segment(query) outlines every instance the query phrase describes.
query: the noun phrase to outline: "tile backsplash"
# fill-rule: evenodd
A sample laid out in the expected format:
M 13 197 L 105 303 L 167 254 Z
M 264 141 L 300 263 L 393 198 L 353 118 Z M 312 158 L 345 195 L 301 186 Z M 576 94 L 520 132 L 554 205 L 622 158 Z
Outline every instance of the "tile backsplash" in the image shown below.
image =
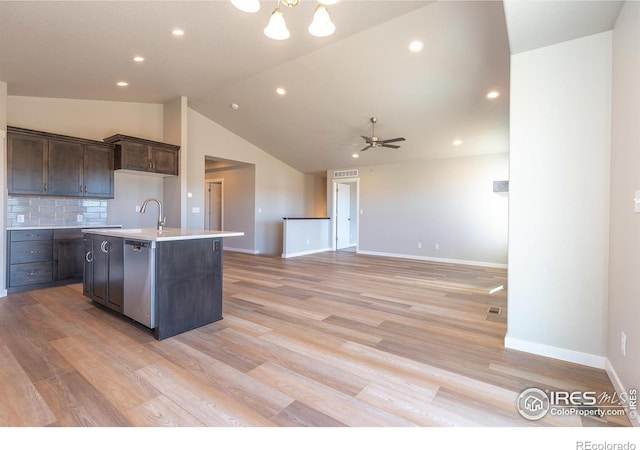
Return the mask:
M 107 200 L 97 199 L 88 199 L 64 197 L 38 197 L 18 195 L 9 195 L 7 203 L 7 227 L 59 226 L 100 225 L 108 225 L 108 207 Z M 18 222 L 18 216 L 23 216 L 24 222 Z M 82 221 L 77 219 L 82 215 Z

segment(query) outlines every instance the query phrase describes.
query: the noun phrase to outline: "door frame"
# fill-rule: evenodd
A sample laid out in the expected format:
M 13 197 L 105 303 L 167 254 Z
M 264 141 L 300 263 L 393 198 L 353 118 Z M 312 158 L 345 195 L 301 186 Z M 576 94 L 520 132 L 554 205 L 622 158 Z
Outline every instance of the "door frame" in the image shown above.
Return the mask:
M 331 231 L 331 247 L 333 251 L 337 251 L 337 194 L 337 184 L 355 184 L 356 194 L 356 240 L 356 254 L 359 250 L 360 224 L 360 178 L 339 178 L 337 179 L 332 179 L 332 194 Z
M 221 198 L 220 205 L 221 210 L 220 213 L 220 226 L 221 230 L 224 229 L 224 178 L 214 179 L 205 180 L 205 194 L 206 198 L 205 205 L 205 229 L 210 230 L 210 213 L 211 199 L 210 184 L 220 184 L 220 194 Z

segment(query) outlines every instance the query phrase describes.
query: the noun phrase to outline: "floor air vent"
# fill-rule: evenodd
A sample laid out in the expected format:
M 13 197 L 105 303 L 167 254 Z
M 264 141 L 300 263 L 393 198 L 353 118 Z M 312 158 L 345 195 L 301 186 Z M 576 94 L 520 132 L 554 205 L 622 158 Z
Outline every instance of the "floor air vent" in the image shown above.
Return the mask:
M 495 306 L 490 306 L 488 309 L 488 314 L 499 315 L 501 314 L 502 308 Z
M 354 170 L 350 170 L 334 171 L 333 179 L 340 178 L 346 178 L 357 177 L 358 175 L 358 171 L 359 170 L 355 169 Z

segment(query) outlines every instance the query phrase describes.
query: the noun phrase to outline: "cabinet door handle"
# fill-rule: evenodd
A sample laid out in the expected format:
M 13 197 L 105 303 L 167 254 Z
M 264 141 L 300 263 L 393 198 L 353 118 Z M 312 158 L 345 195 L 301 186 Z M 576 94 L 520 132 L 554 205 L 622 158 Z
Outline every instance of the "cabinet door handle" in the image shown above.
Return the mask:
M 38 237 L 39 235 L 39 233 L 34 233 L 36 234 L 30 233 L 32 234 L 28 234 L 27 237 Z
M 87 193 L 87 187 L 85 184 L 84 189 L 84 193 Z
M 40 272 L 36 271 L 31 271 L 33 272 L 29 272 L 29 276 L 33 276 L 38 274 Z
M 46 182 L 45 181 L 43 188 L 44 186 L 44 191 L 46 192 L 48 187 L 48 183 Z
M 31 254 L 35 254 L 40 253 L 40 250 L 31 250 L 27 253 Z
M 87 251 L 85 255 L 85 260 L 89 263 L 93 262 L 93 256 L 91 251 Z

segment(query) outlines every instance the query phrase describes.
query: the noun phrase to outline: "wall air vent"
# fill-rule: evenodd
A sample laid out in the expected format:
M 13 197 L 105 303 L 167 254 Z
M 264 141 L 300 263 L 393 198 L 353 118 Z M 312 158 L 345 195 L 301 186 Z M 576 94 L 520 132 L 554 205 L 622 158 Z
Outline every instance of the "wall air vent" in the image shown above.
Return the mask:
M 357 177 L 358 175 L 358 170 L 356 169 L 352 169 L 354 170 L 350 170 L 334 171 L 333 179 L 340 178 L 348 178 Z

